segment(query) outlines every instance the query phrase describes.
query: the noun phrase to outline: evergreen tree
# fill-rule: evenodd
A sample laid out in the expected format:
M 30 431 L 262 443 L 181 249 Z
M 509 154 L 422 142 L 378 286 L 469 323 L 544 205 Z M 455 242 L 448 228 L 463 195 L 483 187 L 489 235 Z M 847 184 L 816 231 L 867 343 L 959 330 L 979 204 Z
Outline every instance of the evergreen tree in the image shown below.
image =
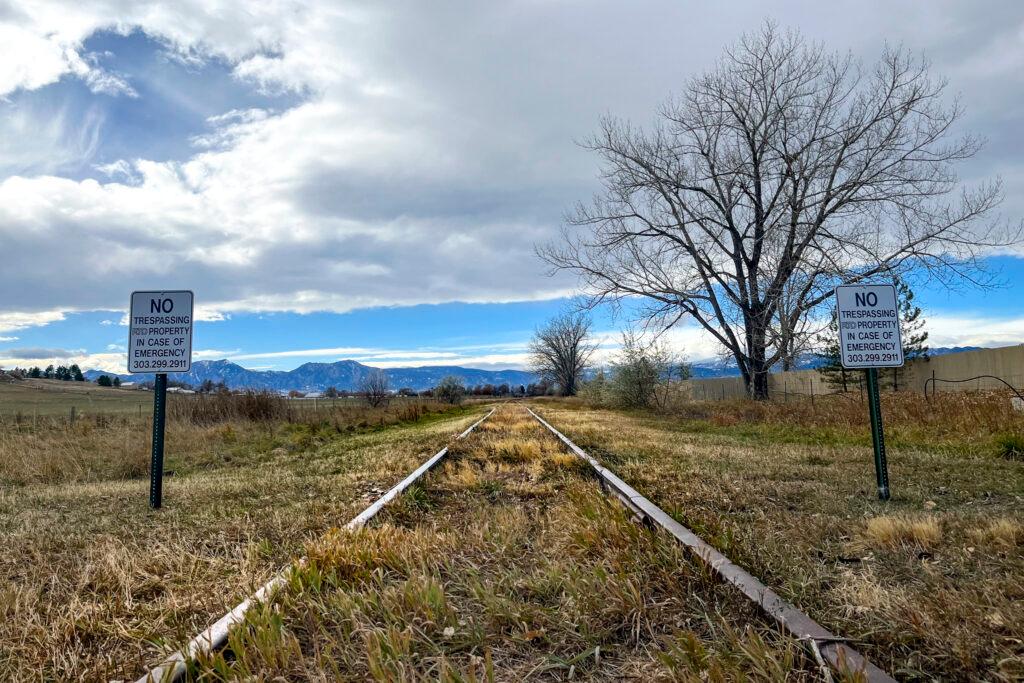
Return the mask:
M 111 377 L 107 375 L 101 375 L 96 379 L 96 383 L 100 386 L 105 387 L 111 387 L 113 383 Z
M 914 303 L 914 293 L 906 282 L 896 277 L 895 282 L 897 298 L 897 310 L 899 317 L 904 357 L 906 362 L 916 359 L 923 359 L 927 362 L 929 348 L 926 344 L 928 337 L 928 332 L 924 329 L 925 321 L 922 317 L 922 309 Z M 903 368 L 892 368 L 891 373 L 893 391 L 897 391 L 901 385 L 905 373 Z
M 830 314 L 830 320 L 826 333 L 816 337 L 819 348 L 818 354 L 823 360 L 823 364 L 816 368 L 827 384 L 833 388 L 844 392 L 848 391 L 852 379 L 852 372 L 844 368 L 842 364 L 839 343 L 839 326 L 837 309 L 833 307 Z
M 31 378 L 42 378 L 42 370 L 37 366 L 33 366 L 29 371 L 28 376 Z
M 121 385 L 121 380 L 118 376 L 114 376 L 112 382 L 113 387 L 120 387 Z
M 72 381 L 79 382 L 84 382 L 85 380 L 84 376 L 80 368 L 77 364 L 72 364 L 69 369 L 70 377 Z
M 47 366 L 44 372 L 44 378 L 49 379 L 54 379 L 55 374 L 55 370 L 54 365 L 51 364 Z

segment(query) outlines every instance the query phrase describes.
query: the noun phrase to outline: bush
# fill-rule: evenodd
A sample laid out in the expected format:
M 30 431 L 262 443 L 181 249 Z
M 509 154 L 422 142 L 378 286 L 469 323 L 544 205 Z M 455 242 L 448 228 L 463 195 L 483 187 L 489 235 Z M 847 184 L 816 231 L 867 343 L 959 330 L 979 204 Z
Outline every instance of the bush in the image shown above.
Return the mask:
M 465 388 L 462 379 L 454 375 L 450 375 L 442 379 L 433 391 L 434 398 L 453 405 L 461 402 L 465 393 Z
M 667 408 L 674 381 L 685 379 L 689 376 L 689 368 L 663 343 L 655 343 L 644 346 L 633 333 L 625 333 L 623 337 L 622 348 L 612 364 L 610 379 L 601 371 L 583 387 L 580 393 L 584 400 L 593 405 L 627 408 Z

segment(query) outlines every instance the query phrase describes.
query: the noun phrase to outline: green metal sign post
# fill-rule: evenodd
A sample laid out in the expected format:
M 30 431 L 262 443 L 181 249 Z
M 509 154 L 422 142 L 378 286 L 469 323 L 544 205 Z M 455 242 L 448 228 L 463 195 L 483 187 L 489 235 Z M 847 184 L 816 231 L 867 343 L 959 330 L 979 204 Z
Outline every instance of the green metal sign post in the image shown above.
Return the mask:
M 894 285 L 887 283 L 859 283 L 852 285 L 841 285 L 835 289 L 836 310 L 839 326 L 839 356 L 844 369 L 865 369 L 877 485 L 879 498 L 885 502 L 891 498 L 879 391 L 878 368 L 899 368 L 905 364 L 898 299 Z
M 877 368 L 870 368 L 865 371 L 867 376 L 868 402 L 872 435 L 878 494 L 881 500 L 886 501 L 890 499 L 889 481 L 880 400 Z
M 149 504 L 152 509 L 161 509 L 168 373 L 187 373 L 191 370 L 192 336 L 194 313 L 194 294 L 189 290 L 132 291 L 129 307 L 128 373 L 154 374 L 154 402 Z
M 164 452 L 164 444 L 167 386 L 167 374 L 161 373 L 155 375 L 154 398 L 154 412 L 152 446 L 150 493 L 149 504 L 152 509 L 160 509 L 162 502 L 162 487 Z

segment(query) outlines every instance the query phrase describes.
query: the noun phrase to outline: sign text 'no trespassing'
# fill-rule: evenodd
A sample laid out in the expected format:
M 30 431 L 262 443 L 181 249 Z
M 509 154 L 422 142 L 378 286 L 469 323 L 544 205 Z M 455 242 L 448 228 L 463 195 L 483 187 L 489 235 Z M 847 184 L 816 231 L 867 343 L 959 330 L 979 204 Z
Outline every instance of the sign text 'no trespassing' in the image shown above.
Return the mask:
M 185 290 L 175 291 L 137 291 L 132 293 L 129 315 L 128 373 L 153 373 L 188 372 L 191 368 L 192 333 L 193 325 L 193 292 Z
M 842 365 L 846 368 L 865 368 L 898 367 L 904 365 L 904 359 L 895 286 L 889 284 L 875 285 L 858 285 L 840 286 L 836 288 L 836 296 L 839 330 L 839 346 Z

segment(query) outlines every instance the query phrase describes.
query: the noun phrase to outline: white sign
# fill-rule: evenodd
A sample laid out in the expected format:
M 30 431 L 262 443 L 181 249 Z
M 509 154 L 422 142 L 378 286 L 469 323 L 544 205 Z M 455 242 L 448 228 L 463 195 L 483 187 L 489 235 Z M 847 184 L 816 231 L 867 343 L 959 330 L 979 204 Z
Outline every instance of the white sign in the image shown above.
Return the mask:
M 155 373 L 188 372 L 191 367 L 193 316 L 193 292 L 182 290 L 178 291 L 137 291 L 132 293 L 129 314 L 128 373 Z
M 839 330 L 839 343 L 841 362 L 844 368 L 866 368 L 899 367 L 904 365 L 904 360 L 896 293 L 894 285 L 863 284 L 836 287 L 836 293 Z

